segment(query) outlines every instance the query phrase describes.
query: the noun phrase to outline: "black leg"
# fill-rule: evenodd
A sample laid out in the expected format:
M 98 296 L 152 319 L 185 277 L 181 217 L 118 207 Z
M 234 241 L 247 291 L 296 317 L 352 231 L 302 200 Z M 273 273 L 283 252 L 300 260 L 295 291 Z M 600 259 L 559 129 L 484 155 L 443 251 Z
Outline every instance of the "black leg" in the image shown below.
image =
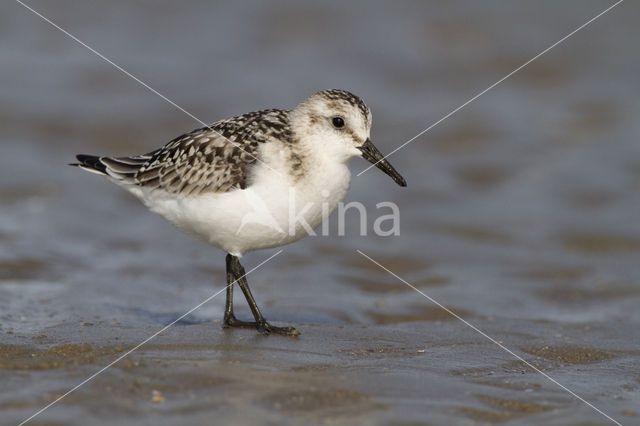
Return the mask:
M 233 311 L 233 287 L 236 280 L 233 265 L 233 258 L 235 257 L 229 254 L 226 257 L 226 274 L 227 280 L 226 295 L 226 299 L 224 315 L 223 327 L 249 327 L 253 328 L 257 326 L 257 322 L 249 322 L 237 320 Z
M 250 290 L 245 276 L 246 274 L 244 269 L 236 256 L 228 254 L 226 258 L 227 274 L 227 298 L 224 317 L 224 326 L 229 327 L 255 327 L 260 332 L 264 334 L 274 333 L 293 336 L 299 335 L 299 333 L 294 327 L 278 327 L 270 325 L 263 317 L 255 300 Z M 250 322 L 240 321 L 236 319 L 233 313 L 233 283 L 237 282 L 244 294 L 256 322 Z

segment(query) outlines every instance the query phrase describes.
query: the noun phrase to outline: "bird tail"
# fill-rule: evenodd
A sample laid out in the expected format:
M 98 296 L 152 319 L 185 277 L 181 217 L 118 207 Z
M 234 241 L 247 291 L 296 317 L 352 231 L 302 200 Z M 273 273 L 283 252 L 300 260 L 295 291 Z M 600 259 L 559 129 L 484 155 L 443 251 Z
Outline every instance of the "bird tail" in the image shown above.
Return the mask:
M 91 155 L 78 154 L 76 157 L 79 163 L 69 163 L 70 166 L 74 166 L 79 167 L 90 172 L 95 173 L 101 175 L 107 175 L 107 166 L 102 162 L 100 157 Z
M 90 155 L 84 155 L 80 154 L 76 156 L 79 163 L 71 163 L 68 165 L 79 167 L 90 172 L 106 176 L 122 183 L 136 183 L 135 176 L 143 165 L 149 161 L 153 153 L 143 155 L 130 157 L 101 157 Z

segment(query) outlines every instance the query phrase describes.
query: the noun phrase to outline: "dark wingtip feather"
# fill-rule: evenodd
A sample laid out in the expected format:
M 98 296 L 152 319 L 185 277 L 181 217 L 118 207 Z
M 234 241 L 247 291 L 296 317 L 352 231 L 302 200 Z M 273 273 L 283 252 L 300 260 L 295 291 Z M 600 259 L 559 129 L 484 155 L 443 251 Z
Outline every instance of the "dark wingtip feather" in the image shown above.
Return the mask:
M 91 155 L 79 154 L 75 156 L 80 163 L 71 163 L 68 165 L 77 166 L 83 168 L 90 171 L 95 171 L 106 175 L 106 166 L 100 161 L 100 157 Z

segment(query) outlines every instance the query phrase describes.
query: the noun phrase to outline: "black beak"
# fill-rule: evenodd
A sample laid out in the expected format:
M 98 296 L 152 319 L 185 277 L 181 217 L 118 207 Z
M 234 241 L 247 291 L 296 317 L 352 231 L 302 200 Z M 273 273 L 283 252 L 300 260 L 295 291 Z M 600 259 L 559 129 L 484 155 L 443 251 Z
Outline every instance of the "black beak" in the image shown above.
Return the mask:
M 408 186 L 405 180 L 383 156 L 379 150 L 374 146 L 370 139 L 367 139 L 362 146 L 358 147 L 362 152 L 362 157 L 374 165 L 388 175 L 399 185 L 403 187 Z

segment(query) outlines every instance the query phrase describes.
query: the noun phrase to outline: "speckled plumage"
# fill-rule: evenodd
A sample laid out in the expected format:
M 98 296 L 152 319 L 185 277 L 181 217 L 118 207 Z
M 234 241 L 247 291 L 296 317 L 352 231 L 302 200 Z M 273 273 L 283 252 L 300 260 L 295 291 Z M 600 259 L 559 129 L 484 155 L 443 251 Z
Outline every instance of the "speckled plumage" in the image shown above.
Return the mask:
M 369 109 L 362 99 L 352 93 L 345 90 L 337 89 L 331 89 L 325 90 L 318 93 L 321 97 L 331 101 L 345 102 L 349 105 L 352 105 L 357 107 L 370 126 L 371 122 L 371 113 Z
M 344 90 L 326 90 L 313 95 L 291 110 L 267 109 L 219 121 L 177 137 L 160 148 L 143 155 L 123 157 L 78 155 L 78 166 L 95 173 L 102 174 L 137 197 L 152 211 L 160 215 L 183 231 L 239 257 L 246 251 L 283 245 L 308 235 L 322 220 L 324 215 L 331 213 L 345 196 L 349 186 L 350 174 L 347 164 L 352 157 L 361 156 L 372 162 L 404 186 L 404 181 L 382 157 L 369 140 L 371 112 L 360 98 Z M 334 124 L 337 117 L 341 125 Z
M 245 189 L 250 168 L 259 160 L 258 146 L 273 139 L 290 144 L 295 143 L 290 122 L 290 111 L 282 109 L 266 109 L 218 121 L 209 126 L 193 130 L 174 139 L 161 148 L 143 155 L 124 157 L 103 157 L 79 156 L 82 167 L 105 174 L 117 181 L 152 189 L 159 189 L 171 194 L 196 195 L 209 192 L 214 193 L 223 193 L 235 189 Z M 326 100 L 336 108 L 355 107 L 361 112 L 366 122 L 370 124 L 371 114 L 367 106 L 359 97 L 345 90 L 332 89 L 318 92 L 315 96 Z M 301 173 L 302 162 L 293 149 L 289 155 L 291 163 L 291 174 Z
M 174 139 L 161 148 L 144 155 L 132 157 L 100 157 L 98 161 L 105 166 L 104 172 L 114 179 L 152 189 L 160 189 L 172 194 L 197 195 L 205 192 L 222 193 L 235 188 L 242 189 L 246 188 L 248 170 L 258 159 L 258 145 L 267 142 L 272 138 L 289 143 L 293 143 L 289 121 L 289 110 L 269 109 L 249 113 L 214 123 L 207 127 L 196 129 Z
M 224 326 L 253 326 L 263 333 L 275 332 L 288 335 L 299 334 L 293 327 L 274 327 L 266 322 L 250 292 L 240 258 L 248 251 L 286 245 L 314 233 L 314 229 L 335 210 L 346 195 L 350 180 L 349 161 L 355 157 L 361 157 L 375 164 L 403 187 L 407 184 L 370 141 L 371 112 L 360 98 L 344 90 L 328 90 L 314 94 L 291 110 L 272 109 L 259 111 L 220 121 L 175 138 L 161 148 L 144 155 L 121 157 L 77 155 L 79 162 L 72 165 L 103 175 L 141 200 L 151 211 L 160 215 L 184 232 L 227 252 L 227 298 L 224 317 Z M 233 312 L 233 286 L 236 282 L 241 287 L 254 316 L 255 322 L 237 321 Z

